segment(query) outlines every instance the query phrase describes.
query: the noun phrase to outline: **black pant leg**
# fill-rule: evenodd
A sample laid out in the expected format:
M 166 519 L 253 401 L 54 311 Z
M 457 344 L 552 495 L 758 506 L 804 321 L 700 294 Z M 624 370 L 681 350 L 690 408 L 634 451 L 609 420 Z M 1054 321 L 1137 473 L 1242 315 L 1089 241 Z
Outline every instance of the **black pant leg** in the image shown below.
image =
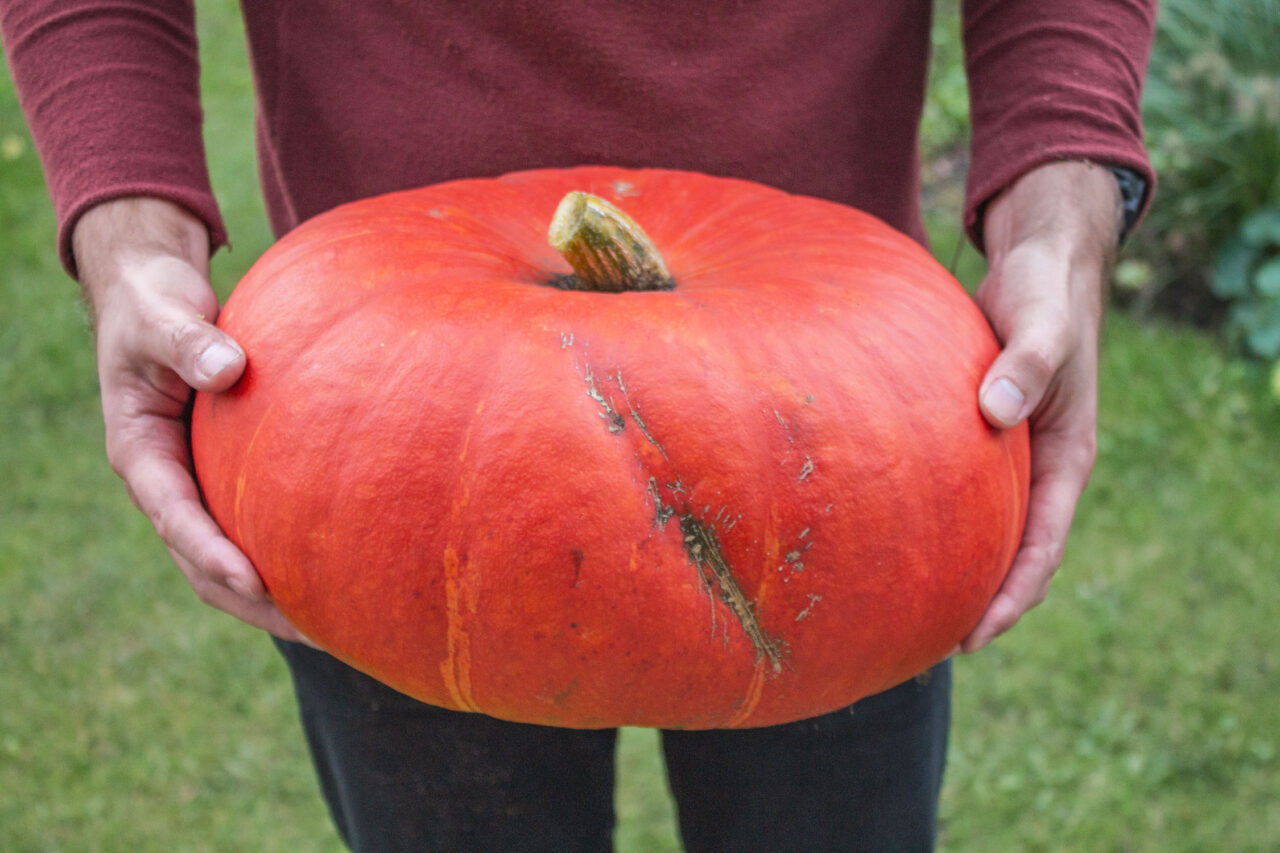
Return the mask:
M 867 851 L 871 853 L 910 853 L 933 850 L 937 828 L 937 806 L 945 761 L 950 715 L 951 662 L 945 662 L 923 676 L 839 711 L 810 720 L 758 729 L 662 733 L 671 789 L 677 801 L 681 831 L 688 853 Z
M 477 714 L 453 712 L 420 703 L 307 646 L 276 641 L 292 672 L 303 725 L 324 795 L 340 833 L 355 853 L 510 851 L 609 851 L 613 826 L 614 730 L 580 731 L 510 723 Z

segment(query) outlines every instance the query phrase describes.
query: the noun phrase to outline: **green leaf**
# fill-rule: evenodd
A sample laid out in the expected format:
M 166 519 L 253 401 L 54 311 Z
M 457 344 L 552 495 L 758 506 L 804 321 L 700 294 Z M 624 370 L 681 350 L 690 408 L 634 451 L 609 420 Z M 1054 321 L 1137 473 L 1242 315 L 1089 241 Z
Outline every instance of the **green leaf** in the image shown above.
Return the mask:
M 1259 294 L 1270 297 L 1280 297 L 1280 255 L 1269 259 L 1260 266 L 1255 273 L 1253 279 L 1254 288 Z
M 1258 250 L 1243 239 L 1241 232 L 1237 232 L 1220 249 L 1213 263 L 1211 282 L 1211 290 L 1214 295 L 1225 300 L 1239 299 L 1248 296 L 1250 292 L 1250 270 L 1259 254 Z
M 1240 226 L 1239 234 L 1244 241 L 1252 246 L 1260 248 L 1271 246 L 1280 246 L 1280 206 L 1268 206 L 1259 209 L 1248 216 Z
M 1113 282 L 1118 289 L 1130 292 L 1137 292 L 1148 286 L 1155 276 L 1155 270 L 1150 263 L 1141 259 L 1128 258 L 1121 261 L 1115 266 L 1112 275 Z
M 1268 358 L 1280 358 L 1280 300 L 1273 300 L 1255 313 L 1245 335 L 1245 343 L 1249 350 L 1256 355 Z

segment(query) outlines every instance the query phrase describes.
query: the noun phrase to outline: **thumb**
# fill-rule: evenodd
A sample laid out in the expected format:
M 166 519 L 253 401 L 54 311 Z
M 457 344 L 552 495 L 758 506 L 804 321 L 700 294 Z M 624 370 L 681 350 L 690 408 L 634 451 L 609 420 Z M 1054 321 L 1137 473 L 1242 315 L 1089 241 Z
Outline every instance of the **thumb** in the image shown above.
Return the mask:
M 201 390 L 215 392 L 227 390 L 241 377 L 246 365 L 246 357 L 239 345 L 228 336 L 212 328 L 214 335 L 207 344 L 200 347 L 195 362 L 195 372 L 199 375 L 193 376 L 189 384 Z
M 239 344 L 211 323 L 196 317 L 175 318 L 166 329 L 158 329 L 160 344 L 158 353 L 153 350 L 154 356 L 173 370 L 190 386 L 201 391 L 218 392 L 227 390 L 241 377 L 246 365 L 246 356 Z
M 995 428 L 1006 429 L 1024 421 L 1039 405 L 1060 365 L 1060 360 L 1046 353 L 1042 347 L 1032 345 L 1028 340 L 1015 338 L 1005 348 L 987 371 L 979 390 L 979 406 L 986 420 Z

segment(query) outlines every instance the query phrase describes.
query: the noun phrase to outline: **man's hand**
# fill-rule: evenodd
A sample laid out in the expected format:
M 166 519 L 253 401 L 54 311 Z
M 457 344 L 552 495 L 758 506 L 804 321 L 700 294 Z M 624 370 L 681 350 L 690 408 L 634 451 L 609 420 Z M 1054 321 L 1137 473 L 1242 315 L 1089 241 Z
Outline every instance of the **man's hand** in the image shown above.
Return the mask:
M 261 580 L 245 555 L 226 538 L 205 510 L 191 472 L 184 414 L 193 389 L 222 392 L 235 383 L 245 368 L 245 355 L 238 345 L 212 325 L 219 303 L 208 282 L 208 236 L 203 224 L 180 207 L 158 199 L 130 198 L 103 203 L 85 213 L 74 228 L 73 247 L 80 279 L 93 313 L 108 458 L 114 470 L 124 480 L 132 500 L 148 516 L 201 601 L 287 640 L 305 640 L 270 601 Z
M 1029 172 L 989 204 L 985 219 L 985 239 L 990 267 L 976 297 L 1004 347 L 980 385 L 979 402 L 985 417 L 993 426 L 1007 428 L 1029 418 L 1031 431 L 1031 485 L 1028 516 L 1023 539 L 1008 576 L 978 625 L 960 647 L 967 653 L 983 647 L 1045 598 L 1052 578 L 1061 561 L 1076 504 L 1088 481 L 1096 453 L 1098 342 L 1107 272 L 1121 223 L 1118 187 L 1110 170 L 1082 162 L 1056 162 Z

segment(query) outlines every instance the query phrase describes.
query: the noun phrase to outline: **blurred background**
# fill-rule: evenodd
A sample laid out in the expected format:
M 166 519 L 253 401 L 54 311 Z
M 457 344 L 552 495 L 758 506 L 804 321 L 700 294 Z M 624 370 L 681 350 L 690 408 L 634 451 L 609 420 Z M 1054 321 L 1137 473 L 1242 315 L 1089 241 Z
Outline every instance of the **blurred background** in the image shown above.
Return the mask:
M 1147 142 L 1161 179 L 1155 207 L 1122 253 L 1114 278 L 1103 350 L 1098 464 L 1051 596 L 1017 630 L 980 654 L 957 661 L 954 736 L 943 801 L 942 851 L 1280 851 L 1280 353 L 1280 4 L 1273 0 L 1164 0 L 1145 100 Z M 305 755 L 286 671 L 264 636 L 200 604 L 106 464 L 91 340 L 77 288 L 60 270 L 53 251 L 54 224 L 38 163 L 6 72 L 0 70 L 0 851 L 339 851 Z M 214 282 L 223 296 L 271 241 L 257 191 L 252 139 L 252 96 L 238 9 L 232 0 L 199 3 L 206 127 L 214 184 L 234 242 L 213 261 Z M 930 234 L 936 253 L 969 287 L 981 280 L 983 259 L 960 239 L 958 224 L 967 146 L 967 105 L 955 1 L 940 0 L 934 27 L 935 54 L 923 139 Z M 622 851 L 679 850 L 653 732 L 626 730 L 620 750 L 617 844 Z

